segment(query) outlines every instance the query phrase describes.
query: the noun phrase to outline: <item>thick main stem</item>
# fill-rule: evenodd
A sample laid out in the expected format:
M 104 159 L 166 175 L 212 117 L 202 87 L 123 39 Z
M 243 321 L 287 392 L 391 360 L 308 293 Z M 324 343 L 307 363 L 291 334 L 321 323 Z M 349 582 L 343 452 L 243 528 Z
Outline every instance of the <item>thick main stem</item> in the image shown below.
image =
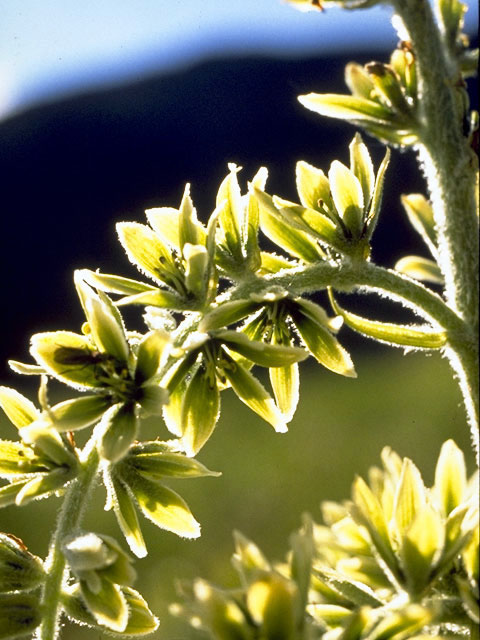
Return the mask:
M 421 127 L 419 153 L 429 188 L 438 238 L 439 264 L 445 279 L 445 292 L 448 304 L 465 323 L 474 339 L 470 341 L 452 340 L 447 354 L 462 391 L 477 459 L 479 454 L 478 436 L 478 290 L 479 255 L 476 179 L 478 160 L 471 149 L 463 131 L 465 112 L 461 74 L 457 62 L 450 59 L 427 0 L 394 0 L 394 5 L 406 28 L 414 48 L 419 82 L 420 113 Z
M 61 613 L 60 606 L 60 598 L 65 576 L 65 560 L 62 550 L 62 541 L 79 527 L 88 499 L 90 491 L 98 471 L 99 457 L 96 448 L 92 443 L 87 457 L 82 465 L 80 473 L 68 488 L 59 515 L 56 529 L 52 537 L 48 556 L 46 562 L 46 568 L 47 578 L 45 582 L 42 595 L 43 615 L 42 623 L 36 633 L 37 640 L 57 640 Z

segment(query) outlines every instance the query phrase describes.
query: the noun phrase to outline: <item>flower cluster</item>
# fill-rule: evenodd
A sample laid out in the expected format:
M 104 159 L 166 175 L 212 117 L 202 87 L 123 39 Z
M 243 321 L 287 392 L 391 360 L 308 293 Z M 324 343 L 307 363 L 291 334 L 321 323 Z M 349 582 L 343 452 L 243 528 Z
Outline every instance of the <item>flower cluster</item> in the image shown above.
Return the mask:
M 180 587 L 185 603 L 172 605 L 172 612 L 187 618 L 194 627 L 208 631 L 217 640 L 249 639 L 296 640 L 319 638 L 326 640 L 377 640 L 417 638 L 463 637 L 479 622 L 478 523 L 478 476 L 467 479 L 463 455 L 452 440 L 443 445 L 436 468 L 434 486 L 427 490 L 414 463 L 387 448 L 382 452 L 383 468 L 371 468 L 368 482 L 358 477 L 353 484 L 352 500 L 341 504 L 329 502 L 322 505 L 324 525 L 316 525 L 305 515 L 303 528 L 290 539 L 291 548 L 286 562 L 272 565 L 254 543 L 237 534 L 233 564 L 239 574 L 241 585 L 239 589 L 224 590 L 202 580 Z

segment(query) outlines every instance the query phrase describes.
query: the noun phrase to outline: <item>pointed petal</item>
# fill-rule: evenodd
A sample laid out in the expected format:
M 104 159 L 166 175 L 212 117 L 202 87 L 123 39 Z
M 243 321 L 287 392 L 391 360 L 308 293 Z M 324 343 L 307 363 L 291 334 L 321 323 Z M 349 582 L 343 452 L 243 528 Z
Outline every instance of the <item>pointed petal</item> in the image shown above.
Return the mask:
M 183 399 L 181 412 L 182 434 L 182 441 L 188 456 L 194 456 L 200 450 L 210 437 L 217 423 L 220 412 L 220 395 L 214 373 L 200 365 L 190 381 Z
M 308 353 L 303 349 L 296 347 L 273 344 L 251 340 L 243 333 L 229 330 L 218 330 L 214 335 L 218 339 L 230 349 L 259 365 L 265 367 L 278 367 L 287 366 L 305 359 L 308 357 Z
M 373 165 L 369 152 L 358 132 L 349 146 L 350 156 L 350 168 L 353 173 L 358 179 L 361 185 L 363 194 L 363 200 L 366 207 L 369 203 L 372 195 L 375 182 L 375 177 Z
M 99 454 L 105 460 L 111 462 L 115 462 L 123 458 L 136 437 L 139 426 L 139 421 L 134 404 L 116 404 L 105 413 L 100 425 L 101 433 L 98 445 Z
M 139 223 L 131 222 L 123 222 L 116 225 L 118 235 L 121 243 L 127 254 L 130 261 L 146 275 L 153 277 L 156 281 L 163 280 L 162 275 L 163 270 L 162 265 L 173 267 L 171 252 L 166 244 L 162 242 L 156 233 L 148 227 Z
M 18 428 L 26 426 L 35 420 L 40 417 L 40 413 L 32 402 L 13 388 L 0 386 L 0 405 L 11 422 Z
M 297 190 L 300 198 L 301 204 L 305 207 L 317 210 L 319 201 L 322 201 L 328 209 L 333 209 L 333 202 L 331 196 L 329 183 L 327 178 L 322 170 L 315 167 L 304 161 L 299 161 L 296 165 L 296 180 Z
M 349 354 L 340 344 L 336 337 L 322 324 L 314 320 L 300 308 L 291 311 L 291 316 L 296 328 L 307 348 L 317 360 L 321 364 L 330 370 L 341 375 L 348 377 L 356 377 L 356 373 L 351 359 Z
M 412 327 L 369 320 L 347 311 L 340 307 L 331 294 L 330 297 L 334 311 L 343 317 L 345 322 L 349 327 L 362 334 L 380 341 L 395 345 L 408 346 L 420 348 L 431 349 L 440 348 L 446 344 L 447 340 L 447 336 L 445 331 L 436 331 L 419 327 Z
M 274 427 L 277 432 L 287 432 L 287 427 L 285 418 L 276 406 L 272 398 L 261 384 L 252 374 L 239 364 L 235 363 L 232 358 L 230 367 L 224 370 L 225 375 L 237 396 L 258 415 Z
M 363 228 L 363 223 L 364 201 L 362 186 L 359 180 L 350 169 L 337 160 L 332 162 L 328 175 L 332 196 L 337 210 L 343 221 L 355 238 L 360 238 Z
M 137 516 L 135 504 L 127 487 L 116 474 L 115 469 L 110 473 L 105 470 L 104 477 L 104 482 L 107 489 L 110 508 L 112 505 L 119 526 L 131 550 L 137 557 L 141 558 L 147 556 L 147 550 Z
M 165 331 L 159 330 L 155 330 L 146 334 L 142 339 L 138 347 L 137 356 L 137 360 L 135 372 L 135 382 L 140 385 L 154 376 L 157 372 L 166 347 L 170 341 L 170 335 Z
M 333 94 L 320 94 L 313 93 L 297 97 L 301 104 L 307 108 L 324 116 L 343 119 L 353 122 L 379 124 L 388 125 L 392 115 L 391 111 L 387 108 L 374 101 L 361 97 Z
M 439 267 L 436 262 L 419 256 L 415 256 L 411 255 L 400 259 L 395 265 L 395 270 L 405 274 L 415 279 L 426 282 L 430 282 L 436 284 L 444 284 L 444 278 Z
M 127 477 L 123 477 L 136 500 L 140 509 L 145 517 L 158 527 L 165 529 L 185 538 L 197 538 L 200 534 L 200 526 L 193 516 L 184 500 L 175 492 L 147 479 L 136 473 L 130 471 Z

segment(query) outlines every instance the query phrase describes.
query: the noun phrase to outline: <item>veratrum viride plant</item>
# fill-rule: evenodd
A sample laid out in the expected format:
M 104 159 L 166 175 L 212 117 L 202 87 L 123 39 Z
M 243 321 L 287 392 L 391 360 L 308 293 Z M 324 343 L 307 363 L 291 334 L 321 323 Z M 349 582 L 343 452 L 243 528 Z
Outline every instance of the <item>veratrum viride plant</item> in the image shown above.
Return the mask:
M 278 432 L 286 431 L 299 399 L 299 362 L 311 356 L 333 374 L 356 376 L 353 361 L 337 337 L 342 323 L 375 340 L 408 349 L 439 350 L 447 357 L 462 391 L 466 417 L 478 462 L 478 268 L 477 163 L 478 114 L 470 111 L 464 78 L 474 73 L 476 56 L 462 30 L 465 6 L 457 0 L 437 0 L 434 13 L 426 0 L 390 0 L 401 41 L 387 63 L 348 64 L 345 77 L 350 95 L 311 94 L 298 98 L 307 109 L 351 122 L 387 145 L 382 163 L 374 167 L 366 144 L 357 132 L 349 147 L 349 166 L 336 160 L 323 169 L 299 160 L 296 169 L 298 203 L 268 193 L 266 169 L 261 167 L 242 194 L 233 163 L 218 190 L 216 207 L 205 226 L 199 221 L 187 186 L 179 207 L 147 210 L 147 223 L 125 221 L 117 225 L 118 238 L 130 261 L 144 274 L 145 281 L 83 269 L 73 277 L 85 318 L 78 332 L 56 330 L 31 336 L 32 363 L 10 362 L 14 372 L 40 377 L 37 403 L 8 386 L 0 387 L 0 405 L 17 432 L 0 441 L 0 505 L 26 508 L 34 500 L 58 495 L 63 500 L 45 560 L 32 555 L 23 541 L 7 533 L 0 533 L 0 639 L 58 640 L 65 618 L 121 639 L 154 633 L 160 622 L 135 587 L 133 556 L 144 557 L 148 551 L 140 528 L 143 517 L 179 537 L 198 538 L 201 528 L 183 498 L 170 485 L 177 479 L 216 475 L 195 458 L 211 436 L 219 417 L 222 392 L 227 388 Z M 478 472 L 468 475 L 462 451 L 449 439 L 439 453 L 433 486 L 427 488 L 414 462 L 384 447 L 380 467 L 354 480 L 350 500 L 322 504 L 323 525 L 304 515 L 301 529 L 292 535 L 286 561 L 272 564 L 254 543 L 237 532 L 233 562 L 240 580 L 235 590 L 222 589 L 202 579 L 184 586 L 170 611 L 218 640 L 373 640 L 479 638 Z M 427 181 L 429 193 L 401 195 L 407 217 L 424 240 L 430 257 L 405 256 L 390 270 L 371 261 L 371 245 L 382 206 L 383 183 L 392 147 L 415 151 Z M 359 317 L 341 306 L 336 292 L 375 292 L 415 311 L 419 325 L 403 325 Z M 108 507 L 114 512 L 122 539 L 84 528 L 83 521 L 92 488 L 102 479 Z M 145 333 L 127 330 L 120 312 L 124 305 L 144 306 Z M 142 442 L 140 424 L 148 416 L 158 416 L 158 439 Z M 59 382 L 71 390 L 71 398 L 51 405 L 47 386 Z M 268 369 L 271 391 L 266 390 L 255 375 L 255 366 Z M 328 290 L 330 312 L 311 299 L 313 293 Z M 290 0 L 301 9 L 322 10 L 319 0 Z M 345 9 L 363 9 L 377 0 L 343 0 Z M 273 253 L 262 249 L 262 233 L 278 248 Z M 90 434 L 80 448 L 78 431 Z

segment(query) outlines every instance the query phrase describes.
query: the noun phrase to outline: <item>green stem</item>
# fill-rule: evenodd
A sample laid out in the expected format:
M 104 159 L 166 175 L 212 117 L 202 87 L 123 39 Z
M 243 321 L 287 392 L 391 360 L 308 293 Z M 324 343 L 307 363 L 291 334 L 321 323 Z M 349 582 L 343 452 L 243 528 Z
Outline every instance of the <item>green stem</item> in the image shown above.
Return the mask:
M 478 326 L 478 224 L 476 194 L 476 173 L 478 162 L 463 131 L 463 123 L 466 113 L 462 78 L 457 62 L 447 57 L 447 50 L 427 0 L 394 0 L 394 5 L 406 28 L 414 48 L 419 85 L 421 131 L 420 158 L 427 182 L 432 202 L 437 231 L 441 268 L 445 278 L 447 302 L 475 331 Z
M 68 488 L 59 515 L 56 529 L 51 538 L 49 553 L 46 562 L 46 568 L 47 578 L 42 592 L 43 616 L 42 623 L 36 633 L 37 640 L 57 640 L 59 631 L 61 611 L 60 604 L 61 592 L 65 577 L 65 560 L 62 550 L 62 543 L 66 536 L 77 530 L 83 516 L 90 492 L 92 486 L 97 474 L 99 462 L 99 457 L 94 443 L 90 444 L 90 452 L 81 467 L 80 473 Z
M 432 203 L 438 239 L 439 264 L 445 279 L 445 292 L 448 305 L 463 319 L 473 337 L 478 334 L 478 291 L 479 255 L 476 189 L 476 174 L 478 162 L 463 132 L 463 120 L 465 116 L 465 105 L 460 71 L 456 60 L 448 57 L 448 52 L 434 18 L 428 0 L 394 0 L 393 4 L 408 32 L 415 51 L 419 86 L 421 129 L 419 151 L 421 164 L 426 177 Z M 467 344 L 452 338 L 447 355 L 460 384 L 471 429 L 473 443 L 478 457 L 478 343 L 476 337 Z

